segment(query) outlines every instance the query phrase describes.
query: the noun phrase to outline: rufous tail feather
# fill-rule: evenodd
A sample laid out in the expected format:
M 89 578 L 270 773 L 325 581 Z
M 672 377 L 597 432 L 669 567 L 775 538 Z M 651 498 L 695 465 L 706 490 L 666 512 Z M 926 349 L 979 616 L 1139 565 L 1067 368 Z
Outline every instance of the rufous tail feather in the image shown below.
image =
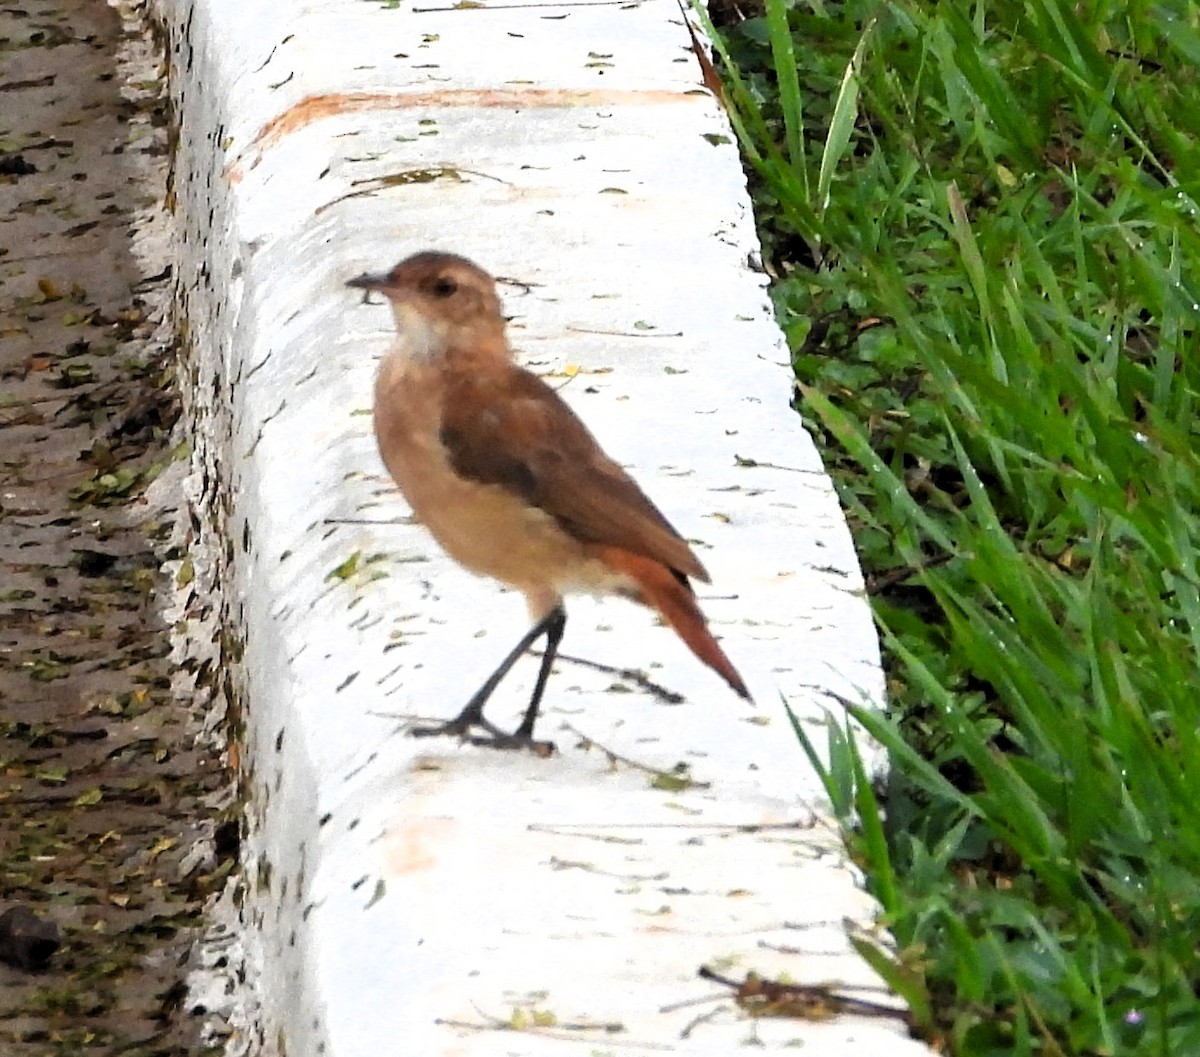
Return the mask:
M 657 610 L 670 627 L 674 629 L 698 659 L 718 673 L 737 694 L 750 701 L 751 696 L 743 680 L 709 631 L 706 619 L 689 587 L 660 562 L 612 546 L 596 545 L 593 550 L 599 558 L 611 567 L 624 573 L 637 583 L 639 590 L 637 600 Z

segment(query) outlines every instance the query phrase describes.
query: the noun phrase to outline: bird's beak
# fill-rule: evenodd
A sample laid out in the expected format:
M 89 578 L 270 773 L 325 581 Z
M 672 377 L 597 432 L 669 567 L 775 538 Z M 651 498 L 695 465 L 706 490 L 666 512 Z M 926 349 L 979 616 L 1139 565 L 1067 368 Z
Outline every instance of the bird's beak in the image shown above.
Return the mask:
M 347 281 L 345 285 L 349 287 L 361 289 L 369 291 L 382 289 L 388 285 L 388 275 L 381 273 L 364 273 Z

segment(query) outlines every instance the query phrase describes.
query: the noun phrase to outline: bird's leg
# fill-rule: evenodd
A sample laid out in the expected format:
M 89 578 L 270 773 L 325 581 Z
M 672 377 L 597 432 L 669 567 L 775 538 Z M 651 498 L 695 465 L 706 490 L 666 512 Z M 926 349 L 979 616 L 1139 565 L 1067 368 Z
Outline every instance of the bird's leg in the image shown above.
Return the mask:
M 562 637 L 566 617 L 563 607 L 559 604 L 529 630 L 472 697 L 457 717 L 445 723 L 430 727 L 412 728 L 411 735 L 418 737 L 449 735 L 465 736 L 472 727 L 480 727 L 491 735 L 491 739 L 481 739 L 476 743 L 501 748 L 531 747 L 543 752 L 554 748 L 548 743 L 535 743 L 530 736 L 554 654 Z M 542 634 L 547 635 L 547 647 L 529 708 L 517 732 L 508 736 L 483 717 L 483 710 L 491 695 L 515 663 Z
M 511 736 L 516 741 L 532 742 L 532 733 L 539 711 L 540 703 L 565 629 L 566 617 L 565 609 L 560 604 L 553 609 L 541 623 L 545 625 L 546 643 L 539 672 L 529 705 L 519 727 Z

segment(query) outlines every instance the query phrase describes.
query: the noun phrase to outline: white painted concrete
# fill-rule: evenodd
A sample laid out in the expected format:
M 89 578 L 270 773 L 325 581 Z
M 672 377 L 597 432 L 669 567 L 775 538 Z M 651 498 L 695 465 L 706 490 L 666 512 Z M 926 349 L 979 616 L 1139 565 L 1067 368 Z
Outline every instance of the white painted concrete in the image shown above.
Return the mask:
M 186 245 L 180 275 L 206 496 L 225 536 L 225 675 L 241 733 L 251 826 L 242 909 L 250 984 L 262 1011 L 240 1034 L 249 1050 L 296 1055 L 725 1054 L 755 1034 L 771 1050 L 802 1040 L 809 1054 L 925 1053 L 890 1019 L 750 1022 L 730 1003 L 660 1010 L 715 990 L 695 980 L 698 965 L 784 974 L 799 982 L 874 983 L 843 937 L 843 917 L 869 926 L 874 913 L 820 808 L 820 791 L 789 731 L 779 697 L 816 723 L 835 694 L 879 701 L 883 681 L 856 560 L 831 486 L 790 402 L 786 352 L 770 315 L 738 156 L 722 112 L 704 89 L 674 4 L 454 6 L 436 1 L 294 3 L 164 0 L 181 126 L 176 185 Z M 568 662 L 558 665 L 539 732 L 561 749 L 550 761 L 404 736 L 408 716 L 451 717 L 526 626 L 521 599 L 452 567 L 407 513 L 375 454 L 368 414 L 374 367 L 390 338 L 390 312 L 360 304 L 342 282 L 423 248 L 451 249 L 530 286 L 507 299 L 519 360 L 548 377 L 695 546 L 715 581 L 699 593 L 727 650 L 756 693 L 757 707 L 739 701 L 644 611 L 619 602 L 571 601 L 566 653 L 646 673 L 687 700 L 670 706 L 619 677 Z M 491 706 L 493 719 L 520 713 L 536 665 L 525 661 Z M 633 763 L 665 771 L 684 764 L 699 785 L 673 793 Z

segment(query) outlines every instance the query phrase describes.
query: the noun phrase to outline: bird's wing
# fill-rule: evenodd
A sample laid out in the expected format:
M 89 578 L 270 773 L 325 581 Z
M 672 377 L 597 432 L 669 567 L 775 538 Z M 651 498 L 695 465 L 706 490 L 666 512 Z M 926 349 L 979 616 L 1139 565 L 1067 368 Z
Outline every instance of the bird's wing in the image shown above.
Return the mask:
M 506 365 L 503 371 L 458 372 L 446 390 L 440 437 L 456 473 L 465 478 L 506 488 L 553 516 L 568 533 L 582 541 L 617 547 L 660 562 L 677 573 L 709 582 L 708 573 L 687 544 L 631 477 L 605 454 L 586 427 L 552 388 L 532 373 Z

